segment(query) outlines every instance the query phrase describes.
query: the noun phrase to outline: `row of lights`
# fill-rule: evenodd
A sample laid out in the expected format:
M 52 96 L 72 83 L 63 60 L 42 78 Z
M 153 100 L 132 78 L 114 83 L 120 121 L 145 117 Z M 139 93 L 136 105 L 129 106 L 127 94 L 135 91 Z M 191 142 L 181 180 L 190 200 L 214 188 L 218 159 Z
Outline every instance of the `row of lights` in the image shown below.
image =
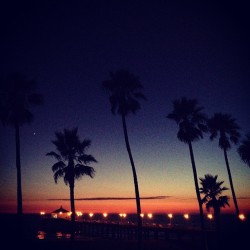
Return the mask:
M 246 218 L 244 214 L 241 214 L 238 216 L 240 220 L 245 220 Z M 126 218 L 127 216 L 127 214 L 125 213 L 121 213 L 118 215 L 122 218 Z M 153 218 L 153 214 L 152 213 L 148 213 L 147 216 L 150 220 L 151 219 Z M 207 214 L 207 218 L 211 220 L 213 219 L 213 215 L 211 214 Z M 184 214 L 183 217 L 188 220 L 189 218 L 189 214 Z M 76 215 L 78 216 L 82 216 L 83 214 L 82 212 L 78 212 L 77 210 Z M 173 214 L 171 213 L 169 213 L 168 216 L 170 219 L 170 221 L 173 217 Z M 89 217 L 91 218 L 95 215 L 93 213 L 89 213 Z M 108 213 L 103 213 L 103 216 L 105 219 L 108 215 Z M 145 214 L 142 213 L 140 214 L 141 218 L 144 218 Z M 45 215 L 45 212 L 41 211 L 40 214 L 41 215 Z M 69 216 L 73 213 L 71 212 L 69 212 L 68 215 Z M 62 214 L 62 212 L 61 212 L 58 214 Z

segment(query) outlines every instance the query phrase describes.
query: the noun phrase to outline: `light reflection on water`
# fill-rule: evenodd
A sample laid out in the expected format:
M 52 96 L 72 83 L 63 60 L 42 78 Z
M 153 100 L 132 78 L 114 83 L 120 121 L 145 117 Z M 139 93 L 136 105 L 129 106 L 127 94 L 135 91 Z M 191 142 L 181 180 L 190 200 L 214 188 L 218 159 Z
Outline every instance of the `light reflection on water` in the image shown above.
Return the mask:
M 38 231 L 37 234 L 37 239 L 42 240 L 50 238 L 51 239 L 70 239 L 71 235 L 72 234 L 59 232 L 49 234 L 43 231 Z

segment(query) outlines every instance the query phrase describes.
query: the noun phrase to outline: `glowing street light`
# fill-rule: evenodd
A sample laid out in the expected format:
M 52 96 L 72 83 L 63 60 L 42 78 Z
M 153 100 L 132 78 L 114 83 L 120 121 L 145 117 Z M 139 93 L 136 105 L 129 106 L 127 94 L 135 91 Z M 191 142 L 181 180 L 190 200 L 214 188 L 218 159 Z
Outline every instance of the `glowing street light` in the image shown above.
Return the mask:
M 169 223 L 170 226 L 172 223 L 173 214 L 171 213 L 169 213 L 168 216 L 170 220 Z
M 152 213 L 148 213 L 147 215 L 149 219 L 152 219 L 153 215 Z
M 103 213 L 103 217 L 105 218 L 109 215 L 107 213 Z
M 207 214 L 207 218 L 209 219 L 210 223 L 209 222 L 210 225 L 210 229 L 212 229 L 212 225 L 213 215 L 211 214 Z
M 76 214 L 78 217 L 81 216 L 82 216 L 82 212 L 77 211 Z
M 211 220 L 213 219 L 213 215 L 212 214 L 208 214 L 207 217 L 210 221 Z
M 239 216 L 238 216 L 241 221 L 242 219 L 242 221 L 246 219 L 245 215 L 243 214 L 239 214 Z
M 189 214 L 185 213 L 187 214 L 184 214 L 183 216 L 186 221 L 186 226 L 190 225 L 188 223 L 189 218 Z
M 42 211 L 40 213 L 41 216 L 45 215 L 45 213 L 46 212 Z
M 121 222 L 123 218 L 126 218 L 127 214 L 125 213 L 120 213 L 119 215 L 121 219 Z
M 141 218 L 142 222 L 142 226 L 143 224 L 144 213 L 141 213 L 140 216 L 142 219 Z
M 89 217 L 91 218 L 95 215 L 93 213 L 89 213 Z

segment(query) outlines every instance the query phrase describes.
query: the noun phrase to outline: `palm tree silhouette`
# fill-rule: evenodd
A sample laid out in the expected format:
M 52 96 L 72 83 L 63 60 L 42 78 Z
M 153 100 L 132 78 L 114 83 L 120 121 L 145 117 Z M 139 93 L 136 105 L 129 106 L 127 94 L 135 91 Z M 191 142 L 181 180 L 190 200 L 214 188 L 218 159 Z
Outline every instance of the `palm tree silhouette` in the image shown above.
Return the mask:
M 95 171 L 94 168 L 88 165 L 89 163 L 98 162 L 92 155 L 84 153 L 89 148 L 91 144 L 91 140 L 88 139 L 80 140 L 78 134 L 78 127 L 71 130 L 65 128 L 63 132 L 55 132 L 56 140 L 51 141 L 56 147 L 57 152 L 51 151 L 45 155 L 54 157 L 58 161 L 52 166 L 52 170 L 54 173 L 54 179 L 56 184 L 59 178 L 63 177 L 64 183 L 69 186 L 70 190 L 71 219 L 73 226 L 75 221 L 75 201 L 74 196 L 75 180 L 79 180 L 82 176 L 86 175 L 92 177 L 93 179 Z
M 130 146 L 129 141 L 126 122 L 126 116 L 131 113 L 135 114 L 140 108 L 139 99 L 146 99 L 144 95 L 140 92 L 143 88 L 137 76 L 125 70 L 118 70 L 115 72 L 110 72 L 110 79 L 103 81 L 103 85 L 104 89 L 108 91 L 111 108 L 111 113 L 121 115 L 125 141 L 126 147 L 129 157 L 132 169 L 134 182 L 136 201 L 137 209 L 138 233 L 138 241 L 140 245 L 142 238 L 142 229 L 141 208 L 140 201 L 139 188 L 135 166 Z
M 250 133 L 249 133 L 245 136 L 247 137 L 243 140 L 242 140 L 241 144 L 238 149 L 237 151 L 239 154 L 243 162 L 247 164 L 250 168 Z
M 201 194 L 204 194 L 204 197 L 202 199 L 202 203 L 206 204 L 206 208 L 209 212 L 211 207 L 212 209 L 213 207 L 216 229 L 219 230 L 220 228 L 220 213 L 221 207 L 229 206 L 229 197 L 227 196 L 220 196 L 222 192 L 228 190 L 228 188 L 226 187 L 221 187 L 221 185 L 225 182 L 223 181 L 218 182 L 217 179 L 217 175 L 213 176 L 209 174 L 205 174 L 205 178 L 200 178 L 199 177 L 201 186 L 200 191 Z
M 236 122 L 236 120 L 232 118 L 230 114 L 215 113 L 213 117 L 208 120 L 208 126 L 210 134 L 210 139 L 212 140 L 218 136 L 219 136 L 219 147 L 223 150 L 229 179 L 232 194 L 235 207 L 237 216 L 239 215 L 239 210 L 235 193 L 233 183 L 232 177 L 231 173 L 228 159 L 227 152 L 231 147 L 230 141 L 231 143 L 237 144 L 240 137 L 240 133 L 237 131 L 240 129 Z
M 206 119 L 206 114 L 202 113 L 203 107 L 198 106 L 198 101 L 195 99 L 188 99 L 185 97 L 183 97 L 179 100 L 173 100 L 173 109 L 172 113 L 168 114 L 167 117 L 168 118 L 175 121 L 179 126 L 179 130 L 177 134 L 177 138 L 184 143 L 188 144 L 190 153 L 192 167 L 195 186 L 196 193 L 199 206 L 200 218 L 201 228 L 205 237 L 204 219 L 203 214 L 202 203 L 199 191 L 198 181 L 196 168 L 193 150 L 192 143 L 193 142 L 203 138 L 203 132 L 207 132 Z
M 29 109 L 33 106 L 40 105 L 43 103 L 43 99 L 41 95 L 35 92 L 36 86 L 36 82 L 33 80 L 28 80 L 26 76 L 19 73 L 13 73 L 9 75 L 1 78 L 0 91 L 0 114 L 1 122 L 5 125 L 9 125 L 14 127 L 15 131 L 16 157 L 17 181 L 17 213 L 20 220 L 23 214 L 22 197 L 22 184 L 21 171 L 20 148 L 20 128 L 23 124 L 27 123 L 31 123 L 33 119 L 33 115 Z

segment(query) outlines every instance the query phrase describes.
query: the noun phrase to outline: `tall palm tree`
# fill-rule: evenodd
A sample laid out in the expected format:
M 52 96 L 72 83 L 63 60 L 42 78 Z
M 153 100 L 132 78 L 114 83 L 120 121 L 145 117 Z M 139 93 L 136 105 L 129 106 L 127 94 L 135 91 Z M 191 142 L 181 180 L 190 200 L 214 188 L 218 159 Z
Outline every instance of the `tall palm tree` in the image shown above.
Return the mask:
M 167 117 L 168 118 L 175 121 L 179 127 L 179 130 L 177 134 L 177 138 L 182 142 L 188 144 L 191 160 L 194 181 L 196 193 L 197 198 L 199 207 L 201 228 L 205 236 L 204 229 L 205 231 L 204 224 L 204 219 L 202 205 L 201 197 L 200 197 L 198 181 L 196 167 L 193 150 L 192 143 L 199 140 L 199 139 L 203 138 L 203 132 L 207 132 L 206 119 L 206 115 L 202 111 L 203 107 L 198 106 L 198 101 L 195 99 L 188 99 L 185 97 L 183 97 L 179 100 L 173 100 L 173 109 L 172 113 L 168 114 Z
M 23 213 L 22 198 L 21 164 L 20 155 L 20 127 L 26 123 L 30 123 L 33 119 L 33 115 L 29 109 L 33 106 L 40 105 L 43 103 L 43 99 L 41 95 L 35 92 L 36 88 L 36 82 L 33 80 L 28 80 L 26 76 L 19 73 L 14 73 L 7 76 L 1 78 L 0 87 L 0 118 L 3 125 L 9 125 L 14 127 L 15 133 L 16 155 L 17 182 L 17 213 L 19 218 L 21 218 Z
M 202 199 L 202 203 L 206 204 L 206 208 L 209 212 L 211 207 L 212 209 L 213 207 L 216 229 L 219 230 L 220 228 L 220 211 L 222 207 L 229 206 L 229 197 L 227 196 L 221 196 L 221 192 L 228 190 L 228 188 L 226 187 L 221 187 L 221 185 L 225 182 L 223 181 L 217 181 L 217 175 L 213 176 L 209 174 L 205 174 L 205 178 L 200 178 L 199 177 L 201 186 L 200 191 L 201 194 L 204 194 L 204 197 Z
M 52 141 L 56 148 L 57 152 L 51 151 L 45 155 L 54 157 L 58 161 L 52 166 L 52 170 L 54 173 L 54 180 L 56 184 L 59 178 L 63 177 L 64 183 L 69 186 L 70 190 L 71 219 L 73 225 L 75 221 L 75 201 L 74 196 L 75 180 L 79 180 L 82 176 L 86 175 L 93 178 L 95 172 L 94 168 L 88 165 L 90 163 L 97 162 L 95 158 L 91 155 L 85 153 L 91 144 L 91 140 L 85 139 L 81 141 L 78 135 L 78 127 L 71 130 L 65 128 L 63 132 L 55 132 L 56 139 Z
M 111 113 L 121 115 L 124 135 L 126 147 L 129 157 L 132 169 L 135 191 L 137 211 L 137 216 L 139 236 L 138 238 L 139 244 L 142 239 L 142 229 L 141 208 L 140 201 L 139 188 L 135 166 L 130 146 L 127 129 L 126 120 L 126 116 L 131 113 L 135 114 L 140 108 L 139 100 L 146 99 L 144 95 L 140 92 L 143 88 L 137 76 L 125 70 L 118 70 L 115 72 L 111 72 L 108 80 L 103 81 L 103 85 L 104 89 L 108 91 L 111 108 Z
M 242 140 L 241 144 L 238 149 L 237 151 L 239 154 L 243 162 L 247 164 L 250 168 L 250 133 L 249 133 L 245 136 L 247 137 L 243 140 Z
M 237 144 L 240 137 L 239 129 L 240 129 L 236 122 L 236 120 L 232 118 L 230 114 L 215 113 L 213 117 L 208 120 L 208 127 L 210 134 L 210 139 L 212 140 L 216 138 L 218 135 L 219 139 L 219 147 L 223 150 L 229 179 L 230 185 L 231 190 L 235 207 L 237 216 L 239 215 L 239 210 L 235 193 L 233 183 L 231 172 L 228 159 L 227 152 L 231 147 L 231 143 Z

